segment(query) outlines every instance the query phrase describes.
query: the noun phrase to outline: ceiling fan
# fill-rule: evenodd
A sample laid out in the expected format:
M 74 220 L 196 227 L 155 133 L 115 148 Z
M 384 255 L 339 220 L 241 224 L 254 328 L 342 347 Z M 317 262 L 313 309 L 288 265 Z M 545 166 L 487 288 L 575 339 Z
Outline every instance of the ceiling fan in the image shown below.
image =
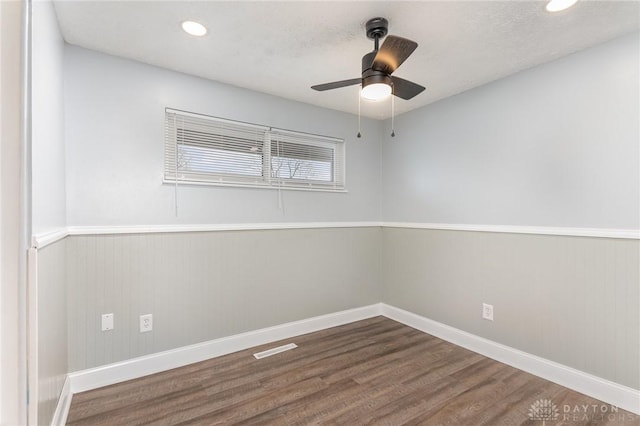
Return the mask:
M 379 48 L 379 40 L 387 35 L 388 29 L 388 21 L 384 18 L 378 17 L 369 20 L 366 24 L 366 34 L 368 38 L 374 40 L 374 50 L 363 56 L 362 61 L 362 77 L 317 85 L 310 87 L 318 91 L 324 91 L 359 84 L 363 85 L 361 95 L 364 99 L 378 100 L 392 94 L 403 99 L 408 100 L 425 90 L 425 87 L 404 79 L 391 75 L 413 52 L 419 44 L 411 40 L 400 37 L 389 35 Z

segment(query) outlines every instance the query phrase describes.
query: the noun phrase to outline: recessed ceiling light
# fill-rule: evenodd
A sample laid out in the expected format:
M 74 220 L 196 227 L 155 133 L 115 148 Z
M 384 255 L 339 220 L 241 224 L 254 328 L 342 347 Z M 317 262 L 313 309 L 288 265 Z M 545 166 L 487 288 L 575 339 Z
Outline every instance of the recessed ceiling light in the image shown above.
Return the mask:
M 191 35 L 196 36 L 203 36 L 207 33 L 207 29 L 201 24 L 197 22 L 191 21 L 186 21 L 182 22 L 182 27 L 185 32 Z
M 551 0 L 547 3 L 546 8 L 546 10 L 550 12 L 556 12 L 564 10 L 572 6 L 577 3 L 578 0 Z

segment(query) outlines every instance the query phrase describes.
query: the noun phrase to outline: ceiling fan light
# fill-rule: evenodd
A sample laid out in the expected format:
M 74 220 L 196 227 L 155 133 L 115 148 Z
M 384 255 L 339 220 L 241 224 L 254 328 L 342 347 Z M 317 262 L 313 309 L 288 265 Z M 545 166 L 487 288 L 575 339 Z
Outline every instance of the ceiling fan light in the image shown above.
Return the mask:
M 547 3 L 546 8 L 547 12 L 556 12 L 564 10 L 569 8 L 575 4 L 576 4 L 578 0 L 551 0 Z
M 387 97 L 392 94 L 391 86 L 385 83 L 373 83 L 363 87 L 361 93 L 362 97 L 368 100 L 379 100 L 383 99 Z
M 204 36 L 207 32 L 207 28 L 203 25 L 197 22 L 193 21 L 183 21 L 182 24 L 182 29 L 187 33 L 193 36 L 198 36 L 196 37 Z

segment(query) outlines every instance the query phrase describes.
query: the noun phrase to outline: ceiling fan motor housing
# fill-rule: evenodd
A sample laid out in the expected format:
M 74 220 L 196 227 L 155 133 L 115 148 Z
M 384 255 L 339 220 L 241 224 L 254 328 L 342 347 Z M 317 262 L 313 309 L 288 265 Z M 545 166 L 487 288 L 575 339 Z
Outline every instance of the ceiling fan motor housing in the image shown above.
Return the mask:
M 392 86 L 392 81 L 389 75 L 382 71 L 377 71 L 372 69 L 373 61 L 378 51 L 375 50 L 370 52 L 363 56 L 362 61 L 362 87 L 365 87 L 371 84 L 377 83 L 381 83 L 386 84 Z
M 362 57 L 362 72 L 363 78 L 365 72 L 372 69 L 373 61 L 377 53 L 376 49 L 366 54 Z
M 392 81 L 391 77 L 383 72 L 371 70 L 367 70 L 367 71 L 363 73 L 362 80 L 362 86 L 363 88 L 371 84 L 380 83 L 388 85 L 392 87 Z

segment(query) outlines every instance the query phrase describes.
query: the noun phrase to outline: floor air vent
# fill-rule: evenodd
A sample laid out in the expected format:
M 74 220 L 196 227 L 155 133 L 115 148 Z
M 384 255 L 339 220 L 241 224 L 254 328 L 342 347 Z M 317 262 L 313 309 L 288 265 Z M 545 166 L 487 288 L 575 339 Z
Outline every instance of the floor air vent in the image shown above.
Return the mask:
M 256 359 L 260 359 L 280 353 L 297 347 L 297 345 L 293 343 L 289 344 L 270 349 L 260 352 L 253 354 L 253 355 Z

